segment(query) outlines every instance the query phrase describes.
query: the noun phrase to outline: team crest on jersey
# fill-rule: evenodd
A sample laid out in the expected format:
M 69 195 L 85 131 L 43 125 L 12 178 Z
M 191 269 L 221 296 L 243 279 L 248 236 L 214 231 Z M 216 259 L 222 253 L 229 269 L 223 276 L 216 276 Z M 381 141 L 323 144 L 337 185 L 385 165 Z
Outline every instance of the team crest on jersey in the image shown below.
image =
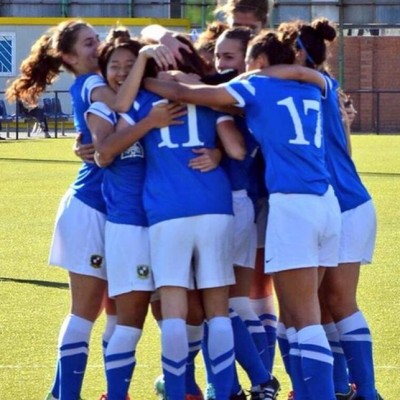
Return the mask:
M 129 158 L 133 158 L 137 157 L 144 158 L 144 152 L 143 147 L 139 142 L 135 142 L 134 144 L 121 154 L 121 160 Z
M 92 255 L 90 259 L 90 263 L 93 268 L 98 269 L 102 267 L 103 259 L 104 258 L 100 255 Z
M 142 264 L 137 266 L 137 274 L 139 278 L 144 279 L 148 279 L 150 274 L 150 268 L 148 265 L 144 265 Z

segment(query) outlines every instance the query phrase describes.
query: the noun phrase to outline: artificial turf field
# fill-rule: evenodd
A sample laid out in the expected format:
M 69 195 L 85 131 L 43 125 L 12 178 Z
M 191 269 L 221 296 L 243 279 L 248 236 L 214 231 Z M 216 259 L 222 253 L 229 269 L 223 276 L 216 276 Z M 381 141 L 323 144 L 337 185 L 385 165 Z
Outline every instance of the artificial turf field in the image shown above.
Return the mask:
M 43 399 L 52 382 L 56 356 L 57 337 L 60 326 L 69 308 L 69 296 L 66 273 L 60 269 L 46 266 L 55 215 L 59 200 L 75 177 L 79 164 L 71 150 L 73 142 L 72 138 L 48 139 L 35 139 L 28 140 L 9 140 L 0 142 L 0 359 L 0 400 L 28 399 L 32 400 Z M 375 202 L 378 218 L 378 234 L 375 255 L 373 264 L 362 269 L 358 301 L 367 318 L 373 335 L 377 386 L 385 400 L 396 400 L 400 395 L 400 331 L 397 312 L 400 308 L 399 288 L 400 242 L 400 135 L 353 135 L 353 157 L 360 173 Z M 153 381 L 160 372 L 158 327 L 149 315 L 137 353 L 137 364 L 130 392 L 132 400 L 154 400 Z M 84 400 L 97 400 L 105 388 L 101 349 L 101 336 L 104 320 L 101 316 L 93 329 L 88 366 L 82 394 Z M 285 399 L 290 387 L 277 350 L 276 364 L 274 372 L 283 385 L 279 399 Z M 198 383 L 204 387 L 204 371 L 200 355 L 197 364 Z M 241 370 L 240 375 L 244 387 L 248 387 L 248 382 Z

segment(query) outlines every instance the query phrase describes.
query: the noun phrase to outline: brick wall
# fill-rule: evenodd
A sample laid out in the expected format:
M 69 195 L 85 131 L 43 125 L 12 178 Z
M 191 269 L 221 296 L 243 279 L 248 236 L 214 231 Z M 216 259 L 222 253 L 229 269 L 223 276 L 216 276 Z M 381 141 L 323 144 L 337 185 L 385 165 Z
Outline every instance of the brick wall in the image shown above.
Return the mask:
M 344 41 L 343 87 L 345 91 L 360 90 L 368 91 L 385 90 L 399 91 L 396 93 L 382 93 L 378 95 L 371 93 L 350 93 L 354 101 L 358 114 L 353 126 L 354 131 L 369 132 L 376 132 L 379 128 L 379 132 L 400 132 L 400 37 L 381 37 L 377 36 L 365 37 L 345 36 Z M 338 40 L 330 46 L 329 64 L 331 72 L 335 77 L 339 78 L 338 45 Z

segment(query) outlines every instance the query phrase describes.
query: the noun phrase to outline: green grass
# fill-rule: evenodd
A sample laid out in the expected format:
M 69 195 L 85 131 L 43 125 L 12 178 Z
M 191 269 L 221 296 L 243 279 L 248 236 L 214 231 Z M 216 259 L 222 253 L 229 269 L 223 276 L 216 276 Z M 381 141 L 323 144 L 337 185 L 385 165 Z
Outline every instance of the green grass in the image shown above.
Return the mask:
M 69 296 L 66 273 L 60 269 L 47 266 L 47 258 L 56 211 L 59 201 L 69 184 L 73 181 L 79 165 L 71 152 L 72 139 L 0 141 L 0 294 L 0 400 L 10 400 L 19 398 L 42 399 L 49 388 L 53 377 L 59 327 L 69 307 Z M 370 324 L 374 340 L 377 385 L 386 400 L 396 399 L 400 390 L 400 342 L 398 338 L 399 329 L 396 313 L 400 306 L 398 291 L 398 267 L 400 263 L 400 208 L 397 203 L 400 192 L 400 163 L 399 158 L 400 136 L 353 135 L 353 156 L 365 183 L 374 199 L 378 215 L 378 233 L 374 264 L 363 269 L 359 292 L 359 302 Z M 160 373 L 158 328 L 149 316 L 137 354 L 138 362 L 131 390 L 134 400 L 153 399 L 152 386 L 155 377 Z M 101 333 L 105 321 L 102 316 L 95 326 L 92 337 L 90 358 L 82 395 L 87 400 L 97 399 L 105 387 L 101 353 Z M 275 373 L 283 384 L 283 400 L 290 387 L 278 356 Z M 204 372 L 200 356 L 198 362 L 199 383 L 204 383 Z M 242 381 L 247 385 L 247 380 L 241 372 Z

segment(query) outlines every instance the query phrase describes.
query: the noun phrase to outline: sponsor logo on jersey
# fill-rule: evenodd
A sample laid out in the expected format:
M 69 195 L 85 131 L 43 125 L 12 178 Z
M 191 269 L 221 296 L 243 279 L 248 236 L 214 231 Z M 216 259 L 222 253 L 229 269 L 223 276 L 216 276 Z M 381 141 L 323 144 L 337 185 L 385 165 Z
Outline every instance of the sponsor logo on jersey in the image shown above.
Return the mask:
M 104 258 L 100 255 L 95 255 L 97 254 L 93 255 L 92 255 L 90 259 L 90 264 L 92 267 L 97 269 L 102 267 L 103 259 Z
M 144 158 L 144 150 L 142 146 L 139 142 L 135 142 L 134 144 L 121 154 L 121 160 L 138 157 L 140 158 Z
M 137 273 L 138 277 L 142 279 L 146 279 L 149 278 L 150 272 L 150 267 L 142 264 L 137 266 Z

